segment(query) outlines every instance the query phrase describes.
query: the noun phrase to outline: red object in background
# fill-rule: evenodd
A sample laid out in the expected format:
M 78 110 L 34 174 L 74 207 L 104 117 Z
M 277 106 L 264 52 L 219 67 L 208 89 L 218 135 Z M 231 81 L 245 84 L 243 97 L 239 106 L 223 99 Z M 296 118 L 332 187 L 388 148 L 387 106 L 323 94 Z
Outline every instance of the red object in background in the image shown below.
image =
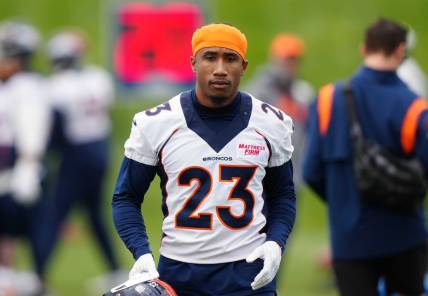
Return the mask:
M 173 3 L 160 6 L 146 3 L 132 3 L 121 7 L 118 16 L 118 22 L 120 30 L 115 46 L 114 59 L 116 74 L 120 81 L 127 84 L 147 83 L 154 77 L 161 76 L 164 80 L 177 83 L 191 83 L 195 78 L 190 66 L 191 46 L 191 40 L 194 30 L 202 24 L 202 18 L 200 8 L 190 3 Z

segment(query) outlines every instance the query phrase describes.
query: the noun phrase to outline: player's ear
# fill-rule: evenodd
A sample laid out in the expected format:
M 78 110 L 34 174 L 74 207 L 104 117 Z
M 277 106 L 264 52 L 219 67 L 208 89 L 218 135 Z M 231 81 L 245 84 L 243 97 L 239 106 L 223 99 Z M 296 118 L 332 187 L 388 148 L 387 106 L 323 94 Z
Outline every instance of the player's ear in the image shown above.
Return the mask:
M 394 53 L 399 60 L 402 61 L 406 54 L 406 44 L 403 42 L 399 44 L 399 45 L 394 52 Z
M 242 67 L 241 76 L 244 74 L 247 68 L 248 64 L 248 60 L 243 59 L 242 62 Z
M 196 72 L 196 58 L 195 56 L 191 56 L 190 59 L 191 67 L 193 72 Z

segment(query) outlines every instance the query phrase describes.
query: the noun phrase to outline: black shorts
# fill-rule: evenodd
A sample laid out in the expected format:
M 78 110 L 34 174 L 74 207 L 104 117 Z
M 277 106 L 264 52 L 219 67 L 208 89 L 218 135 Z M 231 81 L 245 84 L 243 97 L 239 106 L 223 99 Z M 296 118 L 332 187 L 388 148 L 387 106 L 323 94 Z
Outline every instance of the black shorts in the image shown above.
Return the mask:
M 378 296 L 378 285 L 380 278 L 384 277 L 386 289 L 388 293 L 400 293 L 406 295 L 421 295 L 424 291 L 424 280 L 427 264 L 427 246 L 424 244 L 408 250 L 389 256 L 358 260 L 333 260 L 333 266 L 337 285 L 341 296 Z

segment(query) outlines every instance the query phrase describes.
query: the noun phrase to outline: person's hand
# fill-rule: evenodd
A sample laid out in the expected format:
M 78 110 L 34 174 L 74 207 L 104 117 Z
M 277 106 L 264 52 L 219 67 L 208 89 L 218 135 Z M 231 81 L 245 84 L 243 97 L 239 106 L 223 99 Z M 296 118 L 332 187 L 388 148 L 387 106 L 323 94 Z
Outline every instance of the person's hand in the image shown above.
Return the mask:
M 251 284 L 252 289 L 255 290 L 260 288 L 266 285 L 271 282 L 274 278 L 279 268 L 281 260 L 281 248 L 276 242 L 272 241 L 266 241 L 265 243 L 255 249 L 251 254 L 247 256 L 246 260 L 249 264 L 260 258 L 264 260 L 264 264 L 262 269 L 256 276 Z
M 18 202 L 22 204 L 29 205 L 33 204 L 38 199 L 41 192 L 40 177 L 40 165 L 36 160 L 31 160 L 19 159 L 15 165 L 12 172 L 10 187 L 13 198 Z
M 159 274 L 156 267 L 153 257 L 151 253 L 147 253 L 139 257 L 135 263 L 134 264 L 130 272 L 129 273 L 129 278 L 130 280 L 134 279 L 138 279 L 141 282 L 155 279 L 159 277 Z

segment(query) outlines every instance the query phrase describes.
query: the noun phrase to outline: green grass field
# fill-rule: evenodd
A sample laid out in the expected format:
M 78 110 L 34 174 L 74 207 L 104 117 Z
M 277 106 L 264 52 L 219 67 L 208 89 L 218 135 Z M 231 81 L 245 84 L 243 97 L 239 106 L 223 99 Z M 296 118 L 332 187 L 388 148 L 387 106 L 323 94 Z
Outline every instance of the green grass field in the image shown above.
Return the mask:
M 353 0 L 349 1 L 331 0 L 322 1 L 296 0 L 211 0 L 207 6 L 207 21 L 221 21 L 235 24 L 247 35 L 249 43 L 248 56 L 250 63 L 244 82 L 265 59 L 269 40 L 279 31 L 291 31 L 299 34 L 307 41 L 307 54 L 303 64 L 302 76 L 318 87 L 327 82 L 348 77 L 361 62 L 358 49 L 364 28 L 378 16 L 391 17 L 411 25 L 418 33 L 418 45 L 413 55 L 428 72 L 428 28 L 425 23 L 428 18 L 428 0 L 393 1 L 389 0 Z M 111 65 L 109 42 L 112 38 L 109 34 L 113 27 L 110 22 L 114 18 L 113 7 L 121 1 L 83 0 L 2 0 L 0 4 L 0 19 L 15 17 L 29 21 L 38 27 L 45 39 L 59 28 L 78 26 L 87 32 L 91 46 L 88 61 L 107 66 Z M 285 255 L 283 267 L 279 281 L 281 295 L 314 296 L 331 296 L 337 294 L 331 287 L 331 280 L 328 273 L 318 270 L 314 264 L 316 254 L 327 242 L 327 235 L 324 206 L 305 189 L 298 198 L 298 209 L 297 222 Z M 67 237 L 58 248 L 52 261 L 49 277 L 51 288 L 61 296 L 85 295 L 87 280 L 105 271 L 105 266 L 91 237 L 83 216 L 77 210 L 71 219 L 78 229 Z M 142 99 L 130 102 L 118 101 L 113 111 L 112 162 L 105 193 L 105 215 L 111 217 L 110 201 L 115 179 L 123 152 L 122 146 L 129 132 L 132 114 L 157 103 Z M 161 219 L 159 183 L 155 182 L 147 195 L 143 209 L 145 215 L 152 246 L 156 256 L 159 244 Z M 109 225 L 115 235 L 117 249 L 124 269 L 130 269 L 132 258 L 116 235 L 109 217 Z M 46 59 L 40 53 L 35 66 L 43 72 L 47 72 Z M 20 259 L 20 265 L 28 266 L 28 253 L 24 250 Z

